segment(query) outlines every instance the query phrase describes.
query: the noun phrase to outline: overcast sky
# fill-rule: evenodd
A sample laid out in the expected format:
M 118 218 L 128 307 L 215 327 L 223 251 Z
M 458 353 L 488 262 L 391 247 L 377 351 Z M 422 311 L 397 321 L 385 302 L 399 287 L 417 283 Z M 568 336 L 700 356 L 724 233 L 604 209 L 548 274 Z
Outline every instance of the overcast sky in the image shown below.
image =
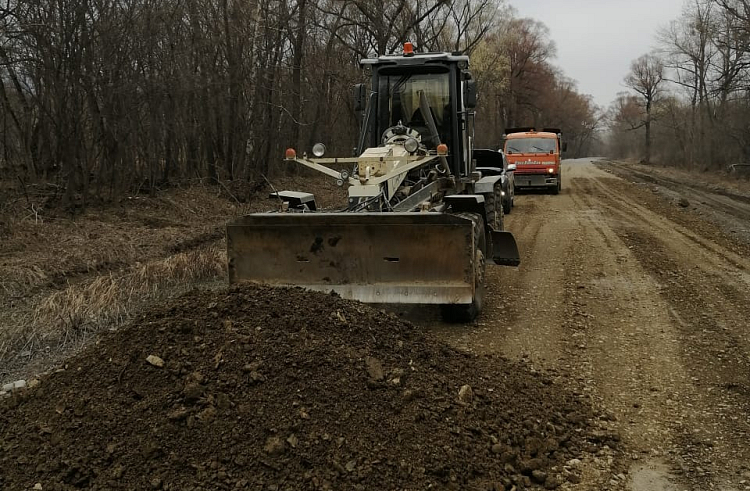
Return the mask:
M 618 92 L 626 90 L 622 82 L 629 70 L 631 61 L 652 50 L 655 44 L 655 36 L 658 28 L 679 17 L 684 0 L 509 0 L 510 4 L 516 9 L 519 17 L 530 17 L 543 22 L 550 30 L 550 35 L 557 45 L 557 59 L 553 62 L 562 68 L 567 76 L 578 81 L 579 92 L 592 95 L 596 104 L 606 107 L 614 100 Z

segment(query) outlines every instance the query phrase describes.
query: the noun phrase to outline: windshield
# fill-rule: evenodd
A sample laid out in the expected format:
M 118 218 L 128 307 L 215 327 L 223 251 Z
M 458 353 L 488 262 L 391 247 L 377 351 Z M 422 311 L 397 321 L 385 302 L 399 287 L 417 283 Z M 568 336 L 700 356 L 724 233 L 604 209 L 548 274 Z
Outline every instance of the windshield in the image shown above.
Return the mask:
M 548 153 L 556 151 L 556 140 L 552 138 L 520 138 L 518 139 L 509 139 L 506 143 L 506 154 L 517 153 Z
M 437 143 L 425 141 L 429 136 L 426 120 L 420 108 L 420 92 L 424 92 L 431 109 L 432 115 L 442 142 L 446 143 L 450 133 L 449 119 L 450 109 L 450 95 L 449 72 L 441 73 L 398 74 L 394 75 L 381 74 L 379 82 L 379 129 L 380 135 L 389 127 L 401 124 L 419 131 L 425 144 L 432 148 Z

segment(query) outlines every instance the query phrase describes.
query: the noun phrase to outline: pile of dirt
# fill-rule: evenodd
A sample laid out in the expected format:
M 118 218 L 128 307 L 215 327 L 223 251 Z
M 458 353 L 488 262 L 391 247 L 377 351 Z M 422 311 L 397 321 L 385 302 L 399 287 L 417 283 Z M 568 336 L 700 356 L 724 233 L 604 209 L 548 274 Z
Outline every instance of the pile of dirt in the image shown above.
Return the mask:
M 535 487 L 557 488 L 565 478 L 562 465 L 608 437 L 591 430 L 592 413 L 577 398 L 521 365 L 502 359 L 469 356 L 444 346 L 393 315 L 333 296 L 292 289 L 238 287 L 217 292 L 194 291 L 139 317 L 132 325 L 102 338 L 34 388 L 19 392 L 0 404 L 0 489 L 66 489 L 274 490 L 329 489 L 505 489 Z

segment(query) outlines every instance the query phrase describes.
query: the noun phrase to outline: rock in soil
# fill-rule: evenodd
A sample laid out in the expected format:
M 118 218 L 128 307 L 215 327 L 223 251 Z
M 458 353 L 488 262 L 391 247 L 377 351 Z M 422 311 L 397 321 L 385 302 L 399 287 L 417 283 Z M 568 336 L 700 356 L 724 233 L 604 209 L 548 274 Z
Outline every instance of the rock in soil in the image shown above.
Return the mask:
M 146 359 L 147 362 L 152 365 L 160 368 L 164 366 L 164 360 L 161 358 L 155 355 L 149 355 Z
M 461 402 L 468 403 L 472 402 L 474 395 L 471 386 L 467 385 L 464 385 L 459 388 L 458 397 Z
M 556 471 L 583 453 L 595 418 L 579 399 L 520 364 L 497 357 L 479 357 L 461 353 L 425 335 L 421 330 L 391 314 L 333 296 L 294 289 L 275 289 L 246 286 L 211 292 L 194 291 L 145 313 L 124 329 L 108 334 L 66 363 L 69 369 L 45 376 L 34 390 L 14 391 L 0 403 L 0 489 L 31 489 L 39 482 L 45 490 L 102 489 L 153 489 L 176 490 L 218 489 L 337 490 L 374 489 L 491 489 L 499 483 L 558 483 L 567 479 Z M 171 362 L 158 369 L 143 360 L 154 353 Z M 339 313 L 347 323 L 331 323 L 331 312 Z M 397 383 L 385 383 L 386 372 L 399 379 Z

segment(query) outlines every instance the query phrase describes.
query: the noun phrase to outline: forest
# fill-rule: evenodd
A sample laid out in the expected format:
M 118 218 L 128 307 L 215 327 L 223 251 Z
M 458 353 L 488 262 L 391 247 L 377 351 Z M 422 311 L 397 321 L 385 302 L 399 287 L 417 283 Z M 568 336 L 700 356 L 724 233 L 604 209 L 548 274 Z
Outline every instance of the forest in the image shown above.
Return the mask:
M 90 203 L 111 201 L 127 193 L 150 192 L 186 181 L 221 183 L 238 180 L 255 181 L 284 171 L 281 160 L 285 147 L 308 149 L 317 141 L 325 142 L 332 154 L 350 156 L 356 138 L 357 126 L 351 87 L 368 79 L 358 60 L 399 51 L 404 41 L 411 41 L 419 51 L 446 51 L 468 53 L 480 93 L 477 114 L 477 146 L 497 148 L 505 126 L 538 125 L 564 127 L 571 156 L 590 154 L 598 144 L 604 114 L 555 63 L 555 44 L 544 23 L 518 16 L 504 0 L 214 0 L 1 0 L 0 13 L 0 174 L 8 187 L 48 186 L 62 206 L 84 207 Z M 716 123 L 719 99 L 712 84 L 699 85 L 693 103 L 694 125 Z M 659 101 L 659 121 L 691 108 L 675 101 Z M 641 105 L 635 98 L 623 98 L 619 129 L 633 123 L 625 109 Z M 727 88 L 725 103 L 737 117 L 735 93 Z M 682 71 L 687 86 L 691 80 L 687 69 Z
M 656 49 L 633 61 L 623 84 L 631 90 L 619 94 L 607 113 L 610 132 L 608 142 L 612 156 L 637 158 L 647 163 L 655 162 L 701 170 L 727 169 L 731 166 L 750 162 L 750 0 L 688 0 L 684 5 L 681 15 L 656 33 Z

